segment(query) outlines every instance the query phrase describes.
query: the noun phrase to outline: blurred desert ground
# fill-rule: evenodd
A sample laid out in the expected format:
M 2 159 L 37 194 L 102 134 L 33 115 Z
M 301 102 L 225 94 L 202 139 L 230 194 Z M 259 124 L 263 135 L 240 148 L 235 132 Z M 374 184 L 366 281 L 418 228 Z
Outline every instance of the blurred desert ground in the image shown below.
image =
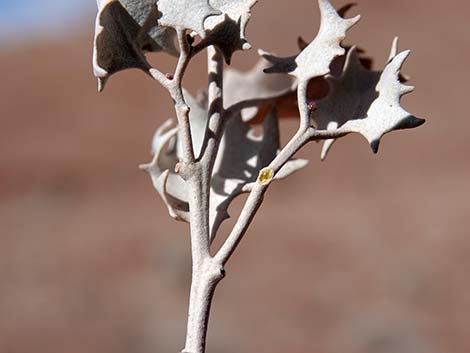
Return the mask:
M 468 113 L 470 34 L 468 15 L 470 3 L 463 1 L 362 1 L 354 11 L 363 14 L 362 22 L 351 31 L 346 43 L 357 43 L 376 59 L 374 67 L 381 67 L 386 60 L 393 35 L 401 36 L 400 47 L 414 49 L 403 71 L 411 75 L 417 91 L 403 100 L 406 108 L 428 120 L 422 128 L 386 136 L 378 156 L 372 155 L 366 143 L 358 136 L 349 136 L 335 145 L 327 162 L 319 162 L 319 145 L 309 146 L 301 155 L 312 159 L 309 168 L 273 186 L 255 222 L 227 268 L 228 276 L 217 290 L 210 327 L 208 352 L 328 353 L 470 353 L 470 210 L 469 119 Z M 139 71 L 129 71 L 112 78 L 104 93 L 98 95 L 91 71 L 91 45 L 94 14 L 92 10 L 79 24 L 64 28 L 53 38 L 33 35 L 24 41 L 1 46 L 0 57 L 0 353 L 139 353 L 176 352 L 183 347 L 190 268 L 187 225 L 172 222 L 149 180 L 136 166 L 149 160 L 149 142 L 156 127 L 173 113 L 170 100 L 164 91 Z M 247 32 L 253 45 L 285 55 L 295 52 L 297 35 L 311 39 L 318 29 L 318 10 L 315 0 L 284 1 L 259 0 Z M 193 63 L 186 82 L 192 92 L 205 83 L 203 56 Z M 256 52 L 235 54 L 233 66 L 246 69 L 256 61 Z M 157 55 L 152 61 L 170 69 L 172 59 Z M 285 128 L 292 132 L 294 120 Z

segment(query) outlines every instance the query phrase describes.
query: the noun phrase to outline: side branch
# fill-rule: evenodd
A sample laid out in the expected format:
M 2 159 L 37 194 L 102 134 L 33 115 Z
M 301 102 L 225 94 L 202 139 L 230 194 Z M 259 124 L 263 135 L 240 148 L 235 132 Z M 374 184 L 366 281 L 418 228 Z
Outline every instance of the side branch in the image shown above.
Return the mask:
M 341 129 L 331 130 L 318 130 L 311 126 L 311 115 L 306 98 L 308 81 L 300 81 L 298 88 L 298 102 L 300 117 L 300 124 L 299 129 L 289 142 L 274 159 L 269 166 L 263 169 L 261 173 L 268 171 L 269 177 L 267 181 L 259 178 L 252 187 L 249 196 L 234 227 L 224 243 L 214 258 L 218 264 L 225 265 L 242 239 L 263 201 L 266 192 L 270 184 L 282 167 L 305 145 L 311 141 L 328 139 L 341 137 L 349 133 Z
M 181 86 L 182 80 L 187 67 L 191 58 L 190 54 L 191 50 L 191 47 L 186 37 L 186 30 L 179 28 L 176 31 L 180 50 L 180 54 L 174 76 L 174 81 L 175 85 Z
M 183 92 L 182 83 L 183 78 L 191 58 L 190 53 L 191 47 L 186 38 L 186 31 L 178 27 L 177 32 L 177 36 L 180 50 L 180 54 L 174 75 L 164 75 L 156 69 L 150 69 L 149 74 L 165 88 L 166 88 L 173 100 L 178 123 L 179 134 L 182 145 L 182 165 L 180 171 L 183 178 L 187 179 L 190 172 L 187 167 L 194 164 L 195 159 L 190 126 L 189 115 L 190 109 L 185 100 Z
M 308 107 L 307 98 L 307 93 L 309 80 L 299 80 L 297 91 L 297 97 L 298 105 L 300 116 L 300 122 L 299 131 L 306 132 L 311 126 L 311 112 Z
M 310 141 L 310 130 L 304 131 L 299 130 L 291 140 L 276 157 L 265 170 L 271 170 L 271 177 L 269 181 L 265 182 L 257 180 L 250 193 L 238 219 L 232 231 L 214 258 L 218 264 L 225 265 L 242 239 L 262 203 L 265 194 L 271 182 L 279 171 L 304 145 Z

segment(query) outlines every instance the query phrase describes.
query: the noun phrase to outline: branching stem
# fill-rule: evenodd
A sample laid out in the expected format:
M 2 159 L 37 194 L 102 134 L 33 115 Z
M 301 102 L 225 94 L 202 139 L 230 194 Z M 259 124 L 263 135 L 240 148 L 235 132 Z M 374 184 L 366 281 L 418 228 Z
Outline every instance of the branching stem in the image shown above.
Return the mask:
M 308 107 L 307 98 L 307 91 L 308 81 L 300 80 L 297 90 L 300 119 L 300 125 L 297 132 L 288 143 L 274 159 L 267 168 L 271 170 L 274 178 L 281 168 L 307 143 L 314 140 L 321 140 L 340 137 L 348 133 L 340 129 L 334 130 L 317 130 L 311 126 L 311 113 Z M 227 239 L 214 258 L 220 264 L 225 265 L 233 254 L 246 232 L 262 203 L 270 182 L 265 183 L 258 180 L 252 189 L 237 221 Z
M 213 47 L 208 47 L 208 121 L 201 154 L 195 162 L 193 173 L 188 181 L 189 185 L 191 235 L 192 249 L 192 276 L 186 342 L 183 352 L 192 353 L 204 353 L 211 304 L 216 286 L 225 274 L 222 264 L 215 261 L 210 254 L 210 237 L 209 214 L 210 190 L 213 167 L 217 154 L 223 128 L 223 55 Z
M 244 108 L 264 104 L 265 100 L 249 100 L 240 102 L 225 111 L 223 105 L 223 73 L 224 65 L 222 52 L 212 46 L 208 46 L 208 119 L 200 156 L 195 156 L 192 140 L 189 115 L 190 109 L 185 100 L 182 85 L 182 81 L 189 62 L 196 53 L 187 41 L 186 31 L 178 29 L 177 34 L 180 50 L 180 55 L 174 76 L 170 77 L 153 68 L 148 73 L 168 90 L 173 100 L 178 121 L 179 139 L 182 144 L 182 160 L 178 167 L 178 173 L 187 181 L 190 215 L 191 246 L 192 260 L 192 277 L 190 294 L 186 342 L 183 353 L 204 353 L 211 305 L 216 286 L 225 275 L 224 267 L 243 238 L 262 203 L 266 192 L 271 182 L 280 170 L 305 144 L 312 140 L 329 139 L 343 136 L 347 133 L 340 129 L 329 131 L 314 129 L 311 125 L 311 114 L 307 102 L 307 91 L 308 81 L 300 80 L 297 89 L 300 123 L 298 131 L 289 142 L 266 168 L 271 171 L 272 179 L 267 181 L 258 180 L 251 188 L 249 196 L 234 227 L 221 247 L 213 258 L 210 253 L 211 238 L 209 218 L 210 202 L 210 190 L 214 165 L 226 122 L 238 114 Z

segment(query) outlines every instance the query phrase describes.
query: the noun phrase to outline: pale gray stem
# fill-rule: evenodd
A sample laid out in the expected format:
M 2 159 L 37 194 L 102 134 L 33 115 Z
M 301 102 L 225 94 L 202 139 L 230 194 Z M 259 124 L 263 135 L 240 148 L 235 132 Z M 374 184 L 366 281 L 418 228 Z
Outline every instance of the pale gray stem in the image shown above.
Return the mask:
M 216 285 L 224 276 L 223 267 L 215 263 L 210 255 L 209 218 L 209 199 L 211 175 L 211 168 L 195 158 L 190 126 L 189 113 L 190 109 L 185 100 L 182 87 L 182 81 L 187 67 L 191 58 L 191 49 L 186 38 L 186 31 L 182 29 L 177 29 L 177 35 L 180 48 L 180 56 L 173 77 L 164 75 L 156 69 L 150 69 L 149 74 L 167 89 L 173 99 L 178 122 L 178 130 L 183 152 L 182 160 L 177 166 L 177 171 L 187 183 L 189 194 L 190 224 L 192 264 L 192 278 L 189 305 L 186 343 L 183 352 L 192 353 L 204 353 L 208 322 L 211 302 Z M 219 95 L 217 87 L 213 87 L 209 89 L 213 97 Z M 212 128 L 217 129 L 220 118 L 210 119 L 214 121 Z M 216 148 L 212 148 L 210 153 L 217 153 Z M 222 108 L 216 107 L 220 114 Z M 221 82 L 220 78 L 214 82 Z
M 235 225 L 228 237 L 214 258 L 220 264 L 225 265 L 230 258 L 245 234 L 248 228 L 261 205 L 265 194 L 271 182 L 282 167 L 306 144 L 310 141 L 334 138 L 342 136 L 348 133 L 339 129 L 330 131 L 326 130 L 316 130 L 311 125 L 311 113 L 308 107 L 307 96 L 307 91 L 308 81 L 300 80 L 297 90 L 298 98 L 298 104 L 300 116 L 300 124 L 299 129 L 289 142 L 274 159 L 266 169 L 271 170 L 271 179 L 267 182 L 259 179 L 252 188 L 247 200 Z
M 203 262 L 199 266 L 193 267 L 193 276 L 191 286 L 191 290 L 189 308 L 187 334 L 185 347 L 182 352 L 185 353 L 204 353 L 205 351 L 208 324 L 212 300 L 216 286 L 225 275 L 224 268 L 209 257 Z
M 266 182 L 259 178 L 253 187 L 234 227 L 224 243 L 214 258 L 219 263 L 225 265 L 230 258 L 245 234 L 247 230 L 263 201 L 264 195 L 277 172 L 294 156 L 296 152 L 306 144 L 311 139 L 311 133 L 310 114 L 306 100 L 308 81 L 301 80 L 297 88 L 298 96 L 298 103 L 300 115 L 300 124 L 298 132 L 293 136 L 289 142 L 274 159 L 266 169 L 270 170 L 271 179 Z
M 311 126 L 311 113 L 308 106 L 307 97 L 307 91 L 308 81 L 304 80 L 300 80 L 297 90 L 298 98 L 298 104 L 300 116 L 300 124 L 299 129 L 289 142 L 274 159 L 266 169 L 271 170 L 271 178 L 267 183 L 259 178 L 251 190 L 247 200 L 235 225 L 228 237 L 214 258 L 220 264 L 225 265 L 230 258 L 245 234 L 248 228 L 261 205 L 265 194 L 271 182 L 279 171 L 304 145 L 313 140 L 320 140 L 334 138 L 343 136 L 348 133 L 340 129 L 332 130 L 317 130 Z
M 192 143 L 189 116 L 189 108 L 185 101 L 182 89 L 182 80 L 190 59 L 190 48 L 185 37 L 185 31 L 177 30 L 181 52 L 174 78 L 170 79 L 157 70 L 152 69 L 148 72 L 168 90 L 174 101 L 178 122 L 178 127 L 183 149 L 183 163 L 178 166 L 178 172 L 187 182 L 189 193 L 192 269 L 192 276 L 188 314 L 187 332 L 184 353 L 204 353 L 212 299 L 217 285 L 225 275 L 224 267 L 243 237 L 262 203 L 263 199 L 272 179 L 267 182 L 258 180 L 252 188 L 244 207 L 232 231 L 214 258 L 210 254 L 210 235 L 209 217 L 210 187 L 213 168 L 226 120 L 235 115 L 243 107 L 259 103 L 257 100 L 244 102 L 231 108 L 226 112 L 223 108 L 223 57 L 219 50 L 213 47 L 208 47 L 208 73 L 209 77 L 208 96 L 208 122 L 201 154 L 196 160 Z M 301 80 L 298 87 L 298 94 L 300 117 L 300 129 L 267 168 L 271 170 L 272 178 L 309 140 L 330 138 L 345 134 L 341 131 L 318 131 L 310 126 L 310 113 L 306 99 L 307 89 L 307 82 Z
M 191 58 L 190 54 L 191 48 L 187 40 L 186 35 L 186 30 L 181 28 L 177 28 L 176 33 L 177 31 L 177 36 L 180 49 L 180 54 L 177 66 L 175 71 L 174 78 L 174 82 L 181 87 L 182 80 L 185 73 L 187 67 Z
M 310 128 L 311 124 L 311 120 L 310 111 L 308 107 L 307 96 L 307 92 L 309 80 L 299 80 L 297 91 L 297 97 L 298 105 L 300 116 L 300 122 L 299 131 L 306 131 Z
M 208 65 L 208 123 L 206 133 L 204 139 L 202 152 L 202 157 L 205 163 L 205 167 L 209 169 L 212 173 L 213 164 L 216 158 L 221 137 L 223 132 L 225 112 L 223 106 L 223 79 L 224 61 L 223 56 L 219 49 L 213 46 L 207 47 Z
M 189 189 L 192 260 L 192 275 L 187 328 L 186 343 L 183 352 L 188 353 L 204 353 L 205 349 L 210 309 L 215 289 L 220 280 L 224 277 L 223 265 L 214 261 L 210 254 L 209 197 L 213 165 L 216 157 L 223 127 L 223 57 L 219 51 L 213 47 L 208 47 L 208 73 L 209 77 L 208 98 L 208 123 L 202 150 L 202 154 L 194 164 L 188 180 Z
M 224 60 L 223 55 L 218 49 L 213 46 L 207 47 L 208 67 L 208 121 L 201 154 L 201 163 L 207 172 L 207 176 L 211 178 L 213 173 L 214 164 L 217 156 L 227 117 L 226 113 L 223 107 L 223 82 Z M 215 234 L 209 234 L 210 240 L 215 238 Z M 211 179 L 207 179 L 207 184 L 211 185 Z
M 148 72 L 154 79 L 167 89 L 174 102 L 175 110 L 178 122 L 179 135 L 182 142 L 183 157 L 182 158 L 183 165 L 179 166 L 179 170 L 180 174 L 184 179 L 188 178 L 195 160 L 190 126 L 189 115 L 190 108 L 185 101 L 182 88 L 182 80 L 188 65 L 191 58 L 190 53 L 191 49 L 186 38 L 186 30 L 179 28 L 177 30 L 177 36 L 180 49 L 180 54 L 176 68 L 173 77 L 164 75 L 158 70 L 154 68 L 150 68 Z

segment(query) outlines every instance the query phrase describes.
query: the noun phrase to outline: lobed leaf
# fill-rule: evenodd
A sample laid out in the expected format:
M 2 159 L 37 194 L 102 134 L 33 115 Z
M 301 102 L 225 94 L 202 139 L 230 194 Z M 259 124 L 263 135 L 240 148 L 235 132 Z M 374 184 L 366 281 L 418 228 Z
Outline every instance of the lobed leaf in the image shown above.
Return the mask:
M 221 12 L 221 15 L 208 17 L 205 21 L 204 26 L 209 32 L 207 38 L 200 44 L 201 46 L 210 45 L 215 45 L 221 50 L 227 63 L 230 64 L 231 58 L 234 52 L 238 50 L 247 50 L 252 48 L 245 36 L 246 27 L 251 16 L 251 9 L 257 2 L 257 0 L 234 0 L 230 1 L 224 0 L 210 0 L 210 4 Z
M 269 61 L 273 66 L 265 70 L 266 73 L 287 73 L 296 77 L 300 80 L 307 81 L 313 78 L 326 75 L 330 72 L 330 66 L 333 60 L 338 56 L 344 55 L 345 51 L 341 44 L 346 35 L 346 31 L 359 21 L 360 15 L 350 19 L 343 19 L 336 11 L 328 0 L 318 0 L 321 14 L 321 22 L 320 29 L 316 38 L 309 44 L 297 55 L 285 58 L 277 57 L 261 50 L 259 54 Z
M 163 51 L 175 56 L 178 52 L 174 44 L 175 31 L 170 28 L 163 28 L 158 26 L 156 21 L 157 11 L 154 0 L 97 0 L 98 12 L 96 20 L 93 56 L 93 67 L 94 73 L 98 80 L 98 87 L 99 91 L 103 90 L 106 82 L 111 75 L 124 69 L 136 68 L 147 72 L 151 68 L 145 57 L 145 52 L 154 52 Z
M 358 57 L 354 47 L 349 51 L 346 60 L 341 76 L 335 78 L 329 75 L 330 94 L 324 99 L 317 102 L 317 110 L 315 114 L 315 119 L 320 129 L 335 130 L 358 133 L 364 136 L 369 142 L 374 153 L 378 152 L 380 141 L 384 134 L 398 129 L 413 128 L 423 124 L 424 120 L 415 117 L 401 107 L 400 100 L 403 95 L 413 91 L 414 87 L 403 84 L 400 78 L 400 70 L 410 51 L 404 51 L 398 54 L 395 40 L 391 52 L 391 58 L 385 67 L 383 71 L 371 71 L 363 67 Z M 325 141 L 322 153 L 322 159 L 325 159 L 335 139 Z

